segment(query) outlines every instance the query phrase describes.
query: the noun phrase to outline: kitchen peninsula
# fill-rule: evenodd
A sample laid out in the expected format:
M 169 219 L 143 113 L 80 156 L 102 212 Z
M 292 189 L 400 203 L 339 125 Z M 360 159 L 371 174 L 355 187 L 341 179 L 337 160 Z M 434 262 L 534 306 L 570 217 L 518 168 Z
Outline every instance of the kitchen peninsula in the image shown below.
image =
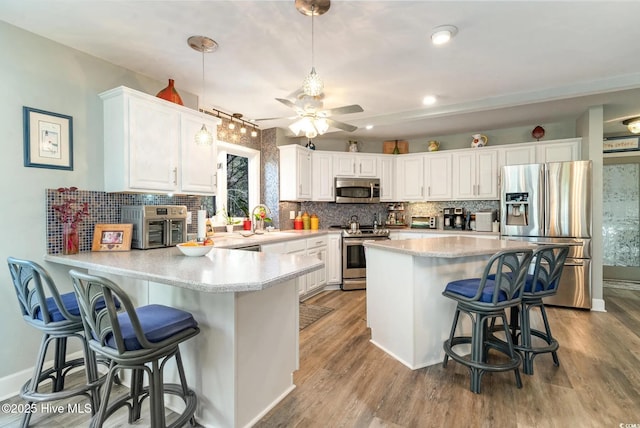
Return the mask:
M 415 369 L 443 362 L 443 342 L 448 338 L 456 306 L 454 301 L 446 298 L 441 294 L 448 282 L 459 279 L 479 277 L 491 255 L 503 250 L 534 249 L 533 245 L 527 243 L 467 237 L 454 236 L 392 241 L 365 241 L 367 264 L 367 322 L 371 330 L 371 342 L 410 368 Z M 470 333 L 470 322 L 462 315 L 461 324 L 464 332 Z
M 88 252 L 67 256 L 45 254 L 45 261 L 87 270 L 91 273 L 112 279 L 128 293 L 136 305 L 156 303 L 172 306 L 191 312 L 200 325 L 201 333 L 193 339 L 182 344 L 181 350 L 188 382 L 198 395 L 197 421 L 205 427 L 249 427 L 293 389 L 293 373 L 298 367 L 298 292 L 296 278 L 323 267 L 323 262 L 315 257 L 264 253 L 215 248 L 204 257 L 186 257 L 176 248 L 161 249 L 124 252 Z

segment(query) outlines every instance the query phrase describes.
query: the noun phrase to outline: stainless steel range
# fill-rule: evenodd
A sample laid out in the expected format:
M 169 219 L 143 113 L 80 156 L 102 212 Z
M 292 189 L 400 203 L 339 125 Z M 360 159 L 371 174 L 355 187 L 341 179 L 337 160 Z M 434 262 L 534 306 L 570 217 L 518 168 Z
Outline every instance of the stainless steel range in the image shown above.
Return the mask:
M 366 264 L 364 242 L 370 240 L 389 240 L 389 230 L 372 226 L 361 226 L 355 230 L 351 228 L 347 228 L 342 231 L 342 251 L 343 255 L 342 266 L 342 275 L 343 279 L 341 288 L 344 290 L 351 290 L 366 289 Z

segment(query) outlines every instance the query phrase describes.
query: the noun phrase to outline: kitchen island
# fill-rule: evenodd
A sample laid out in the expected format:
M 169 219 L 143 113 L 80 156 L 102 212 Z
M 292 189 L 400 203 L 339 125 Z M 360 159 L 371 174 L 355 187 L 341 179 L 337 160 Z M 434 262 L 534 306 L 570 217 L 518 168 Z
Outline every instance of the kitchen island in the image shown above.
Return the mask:
M 205 427 L 249 427 L 258 420 L 294 388 L 293 373 L 298 367 L 299 358 L 298 351 L 298 292 L 296 278 L 323 267 L 323 262 L 315 257 L 306 256 L 271 254 L 216 248 L 203 257 L 186 257 L 176 248 L 149 250 L 135 250 L 128 252 L 89 252 L 66 256 L 58 255 L 45 255 L 45 261 L 87 270 L 89 273 L 110 278 L 125 290 L 137 306 L 155 303 L 176 307 L 191 312 L 200 325 L 200 335 L 180 345 L 189 386 L 195 390 L 198 397 L 197 421 Z M 168 366 L 164 378 L 171 382 L 177 382 L 177 374 L 172 366 Z M 167 401 L 167 407 L 180 406 L 178 401 Z
M 448 338 L 456 306 L 455 302 L 441 294 L 448 282 L 459 279 L 479 277 L 491 255 L 503 250 L 534 249 L 534 245 L 520 242 L 454 236 L 392 241 L 373 241 L 365 242 L 367 265 L 367 322 L 371 330 L 371 342 L 411 369 L 416 369 L 443 362 L 443 342 Z M 471 333 L 469 320 L 462 316 L 459 325 L 463 333 Z

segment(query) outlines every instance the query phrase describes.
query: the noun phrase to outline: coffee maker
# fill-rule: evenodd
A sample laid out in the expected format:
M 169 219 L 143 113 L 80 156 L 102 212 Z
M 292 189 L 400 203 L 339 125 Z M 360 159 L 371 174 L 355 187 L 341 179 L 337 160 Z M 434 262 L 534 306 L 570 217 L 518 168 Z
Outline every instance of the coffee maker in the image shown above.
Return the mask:
M 453 211 L 454 209 L 453 217 L 454 215 L 453 223 L 454 229 L 463 230 L 465 230 L 466 227 L 465 212 L 464 208 L 454 208 Z

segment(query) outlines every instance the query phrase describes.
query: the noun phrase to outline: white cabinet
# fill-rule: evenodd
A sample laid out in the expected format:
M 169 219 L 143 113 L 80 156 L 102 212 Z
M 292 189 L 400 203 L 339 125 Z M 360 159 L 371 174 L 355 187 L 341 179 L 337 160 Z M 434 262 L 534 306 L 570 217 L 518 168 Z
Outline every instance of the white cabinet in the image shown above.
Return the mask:
M 532 144 L 517 144 L 512 147 L 506 146 L 501 146 L 497 149 L 499 152 L 499 166 L 512 165 L 519 165 L 536 163 L 536 146 Z
M 497 150 L 484 148 L 479 148 L 453 153 L 453 189 L 452 196 L 454 200 L 467 199 L 496 199 L 499 197 L 498 192 L 498 155 Z
M 542 142 L 536 145 L 536 163 L 573 161 L 581 160 L 581 138 L 575 138 L 573 139 L 568 139 Z
M 378 164 L 380 183 L 380 201 L 393 201 L 397 200 L 395 196 L 396 195 L 395 188 L 395 169 L 394 167 L 396 158 L 383 155 L 379 157 Z
M 432 153 L 425 155 L 424 161 L 425 200 L 435 201 L 442 200 L 449 200 L 452 196 L 452 185 L 451 181 L 452 173 L 452 155 L 444 153 Z
M 335 201 L 334 188 L 333 163 L 333 154 L 329 152 L 314 151 L 311 155 L 312 161 L 312 201 Z
M 334 234 L 328 234 L 327 255 L 325 262 L 326 268 L 327 284 L 336 285 L 342 283 L 342 238 L 340 234 Z
M 110 192 L 174 192 L 195 194 L 212 195 L 216 194 L 216 145 L 203 147 L 196 145 L 194 136 L 204 123 L 212 134 L 216 135 L 220 119 L 206 116 L 193 110 L 126 87 L 119 87 L 100 94 L 103 101 L 104 119 L 104 167 L 105 191 Z
M 334 153 L 334 175 L 340 177 L 378 177 L 377 165 L 378 155 L 373 154 L 351 153 Z
M 396 158 L 396 199 L 400 201 L 424 201 L 424 155 L 411 155 L 401 155 Z
M 280 200 L 285 201 L 310 201 L 312 192 L 311 185 L 312 173 L 311 150 L 296 144 L 293 145 L 279 146 L 280 156 Z

